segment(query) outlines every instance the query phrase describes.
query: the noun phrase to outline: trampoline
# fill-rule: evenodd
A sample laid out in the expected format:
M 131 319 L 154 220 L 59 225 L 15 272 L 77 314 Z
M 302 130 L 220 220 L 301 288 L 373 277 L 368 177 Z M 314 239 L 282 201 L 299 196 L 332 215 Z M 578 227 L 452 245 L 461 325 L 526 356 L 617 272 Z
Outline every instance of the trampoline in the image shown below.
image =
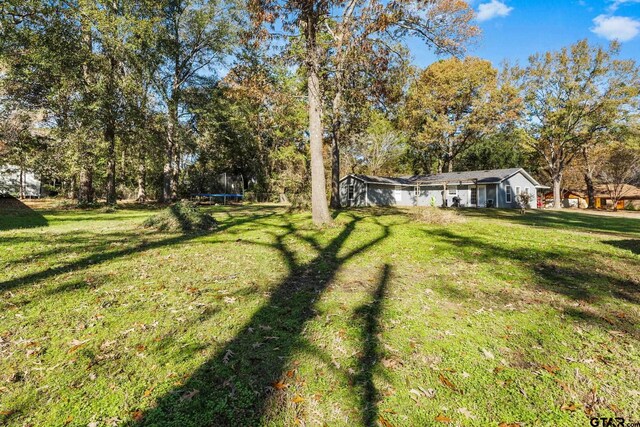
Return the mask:
M 209 203 L 213 203 L 216 200 L 220 200 L 221 198 L 223 204 L 227 204 L 227 200 L 235 202 L 241 201 L 243 197 L 243 194 L 231 193 L 199 193 L 191 196 L 194 198 L 199 202 L 203 199 L 208 199 Z

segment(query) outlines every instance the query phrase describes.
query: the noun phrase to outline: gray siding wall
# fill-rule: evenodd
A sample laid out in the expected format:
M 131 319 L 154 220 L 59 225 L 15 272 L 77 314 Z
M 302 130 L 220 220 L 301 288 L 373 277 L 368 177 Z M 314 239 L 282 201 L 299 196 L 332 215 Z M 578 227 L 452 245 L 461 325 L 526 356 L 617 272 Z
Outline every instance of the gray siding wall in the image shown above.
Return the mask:
M 368 197 L 369 205 L 388 206 L 414 206 L 415 202 L 414 191 L 412 187 L 396 186 L 391 185 L 371 184 L 368 184 Z
M 368 183 L 367 184 L 350 176 L 340 182 L 340 197 L 342 206 L 360 207 L 365 206 L 431 206 L 433 197 L 435 206 L 442 206 L 443 186 L 421 186 L 417 198 L 414 186 L 398 186 Z M 521 173 L 517 173 L 500 184 L 486 184 L 486 199 L 494 201 L 493 207 L 508 208 L 519 208 L 516 199 L 516 187 L 520 187 L 521 193 L 527 187 L 532 197 L 530 208 L 537 208 L 537 193 L 534 184 Z M 445 194 L 449 206 L 453 205 L 453 198 L 457 196 L 461 199 L 461 207 L 472 207 L 470 200 L 470 190 L 475 186 L 463 185 L 456 185 L 457 194 L 449 194 L 449 189 L 455 186 L 450 184 Z M 354 186 L 354 200 L 348 201 L 348 187 L 352 182 Z M 511 185 L 512 197 L 511 203 L 506 202 L 506 185 Z
M 366 206 L 366 193 L 365 195 L 366 186 L 363 182 L 350 176 L 340 182 L 340 197 L 341 205 L 346 207 L 350 206 L 357 207 Z M 354 189 L 354 196 L 352 200 L 349 200 L 348 195 L 348 186 L 353 183 Z
M 435 201 L 434 204 L 436 207 L 442 206 L 442 187 L 434 186 L 421 186 L 420 188 L 418 200 L 418 206 L 431 206 L 432 202 L 432 196 Z
M 528 186 L 529 192 L 532 196 L 530 204 L 530 208 L 534 209 L 537 208 L 537 194 L 535 186 L 529 179 L 525 177 L 522 173 L 518 172 L 518 173 L 509 178 L 501 183 L 499 187 L 498 198 L 499 202 L 498 207 L 505 208 L 517 208 L 519 207 L 516 200 L 516 187 L 520 187 L 520 191 L 523 193 Z M 510 184 L 512 194 L 511 203 L 506 203 L 506 186 Z

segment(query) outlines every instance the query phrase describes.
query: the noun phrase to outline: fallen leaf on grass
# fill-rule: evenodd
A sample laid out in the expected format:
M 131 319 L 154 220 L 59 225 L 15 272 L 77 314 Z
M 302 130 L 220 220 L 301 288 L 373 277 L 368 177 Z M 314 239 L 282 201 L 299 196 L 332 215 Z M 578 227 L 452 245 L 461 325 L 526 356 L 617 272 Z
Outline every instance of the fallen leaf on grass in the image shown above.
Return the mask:
M 449 423 L 452 422 L 451 418 L 441 414 L 439 414 L 439 415 L 435 417 L 435 420 L 439 422 L 445 423 Z
M 273 387 L 278 390 L 281 390 L 285 388 L 286 386 L 286 384 L 285 383 L 281 381 L 278 381 L 273 383 Z
M 557 366 L 553 365 L 542 365 L 541 367 L 548 372 L 553 375 L 554 375 L 561 369 Z
M 292 400 L 293 403 L 300 403 L 304 401 L 304 398 L 300 397 L 302 396 L 296 395 Z
M 565 403 L 566 404 L 562 404 L 561 409 L 562 410 L 573 412 L 577 410 L 577 407 L 575 403 L 571 403 L 567 404 Z
M 137 410 L 133 412 L 131 414 L 134 421 L 139 422 L 144 418 L 144 414 L 141 410 Z
M 68 350 L 69 355 L 70 354 L 76 351 L 90 340 L 78 341 L 80 340 L 74 340 L 70 343 L 72 347 Z
M 71 415 L 69 415 L 64 422 L 64 425 L 68 425 L 69 424 L 73 421 L 74 417 Z
M 438 377 L 441 383 L 452 390 L 457 392 L 461 394 L 463 394 L 462 390 L 461 390 L 456 386 L 447 378 L 442 374 L 440 373 Z
M 423 396 L 431 399 L 435 397 L 436 392 L 435 390 L 430 388 L 426 390 L 422 387 L 418 385 L 418 389 L 411 389 L 409 392 L 417 397 L 411 396 L 411 398 L 417 401 L 417 399 L 423 397 Z
M 2 410 L 4 411 L 0 411 L 0 415 L 3 416 L 9 416 L 16 412 L 13 410 Z
M 569 386 L 564 382 L 557 379 L 556 378 L 556 382 L 560 387 L 561 389 L 568 393 L 570 392 Z
M 467 408 L 463 407 L 459 408 L 458 407 L 458 412 L 465 416 L 466 417 L 472 419 L 476 418 L 475 417 Z
M 382 427 L 393 427 L 393 425 L 382 416 L 379 416 L 378 419 L 379 422 Z
M 224 364 L 228 364 L 229 362 L 230 357 L 234 355 L 234 352 L 228 349 L 224 355 L 222 360 Z
M 495 357 L 493 353 L 486 349 L 482 348 L 481 350 L 485 358 L 490 359 L 494 359 Z
M 511 423 L 501 422 L 499 425 L 499 427 L 520 427 L 520 424 L 518 423 Z
M 198 393 L 199 395 L 199 391 L 198 389 L 194 389 L 194 390 L 187 392 L 182 395 L 180 399 L 183 400 L 192 400 Z

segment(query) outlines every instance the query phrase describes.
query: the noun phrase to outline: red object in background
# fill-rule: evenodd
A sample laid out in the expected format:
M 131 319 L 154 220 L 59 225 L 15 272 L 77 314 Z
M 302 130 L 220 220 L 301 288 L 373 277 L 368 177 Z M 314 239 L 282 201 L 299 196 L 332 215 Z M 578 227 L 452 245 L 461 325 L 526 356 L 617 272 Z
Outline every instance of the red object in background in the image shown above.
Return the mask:
M 537 198 L 537 207 L 539 208 L 543 208 L 544 206 L 544 204 L 543 197 L 539 196 Z

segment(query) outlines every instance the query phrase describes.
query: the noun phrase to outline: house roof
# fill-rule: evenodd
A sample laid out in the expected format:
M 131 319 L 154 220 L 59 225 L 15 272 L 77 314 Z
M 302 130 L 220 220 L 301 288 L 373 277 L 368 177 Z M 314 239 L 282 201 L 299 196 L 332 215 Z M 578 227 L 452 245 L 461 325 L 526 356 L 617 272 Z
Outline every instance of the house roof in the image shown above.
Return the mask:
M 355 174 L 349 175 L 366 183 L 394 185 L 406 186 L 420 184 L 428 185 L 449 184 L 479 184 L 498 183 L 520 172 L 537 186 L 541 185 L 522 168 L 511 168 L 509 169 L 484 170 L 476 171 L 452 172 L 427 175 L 419 175 L 404 177 L 382 177 L 360 174 Z
M 386 177 L 369 175 L 361 174 L 350 174 L 341 179 L 343 180 L 349 176 L 355 177 L 357 179 L 366 183 L 382 184 L 395 185 L 415 185 L 411 180 L 410 182 L 411 177 Z
M 640 188 L 633 185 L 627 184 L 622 184 L 622 188 L 618 190 L 620 195 L 625 199 L 640 199 Z M 611 198 L 611 196 L 606 184 L 599 184 L 594 186 L 595 193 L 595 197 Z M 574 194 L 578 195 L 584 198 L 588 197 L 586 189 L 579 189 L 577 190 L 569 189 L 565 192 L 570 192 Z

